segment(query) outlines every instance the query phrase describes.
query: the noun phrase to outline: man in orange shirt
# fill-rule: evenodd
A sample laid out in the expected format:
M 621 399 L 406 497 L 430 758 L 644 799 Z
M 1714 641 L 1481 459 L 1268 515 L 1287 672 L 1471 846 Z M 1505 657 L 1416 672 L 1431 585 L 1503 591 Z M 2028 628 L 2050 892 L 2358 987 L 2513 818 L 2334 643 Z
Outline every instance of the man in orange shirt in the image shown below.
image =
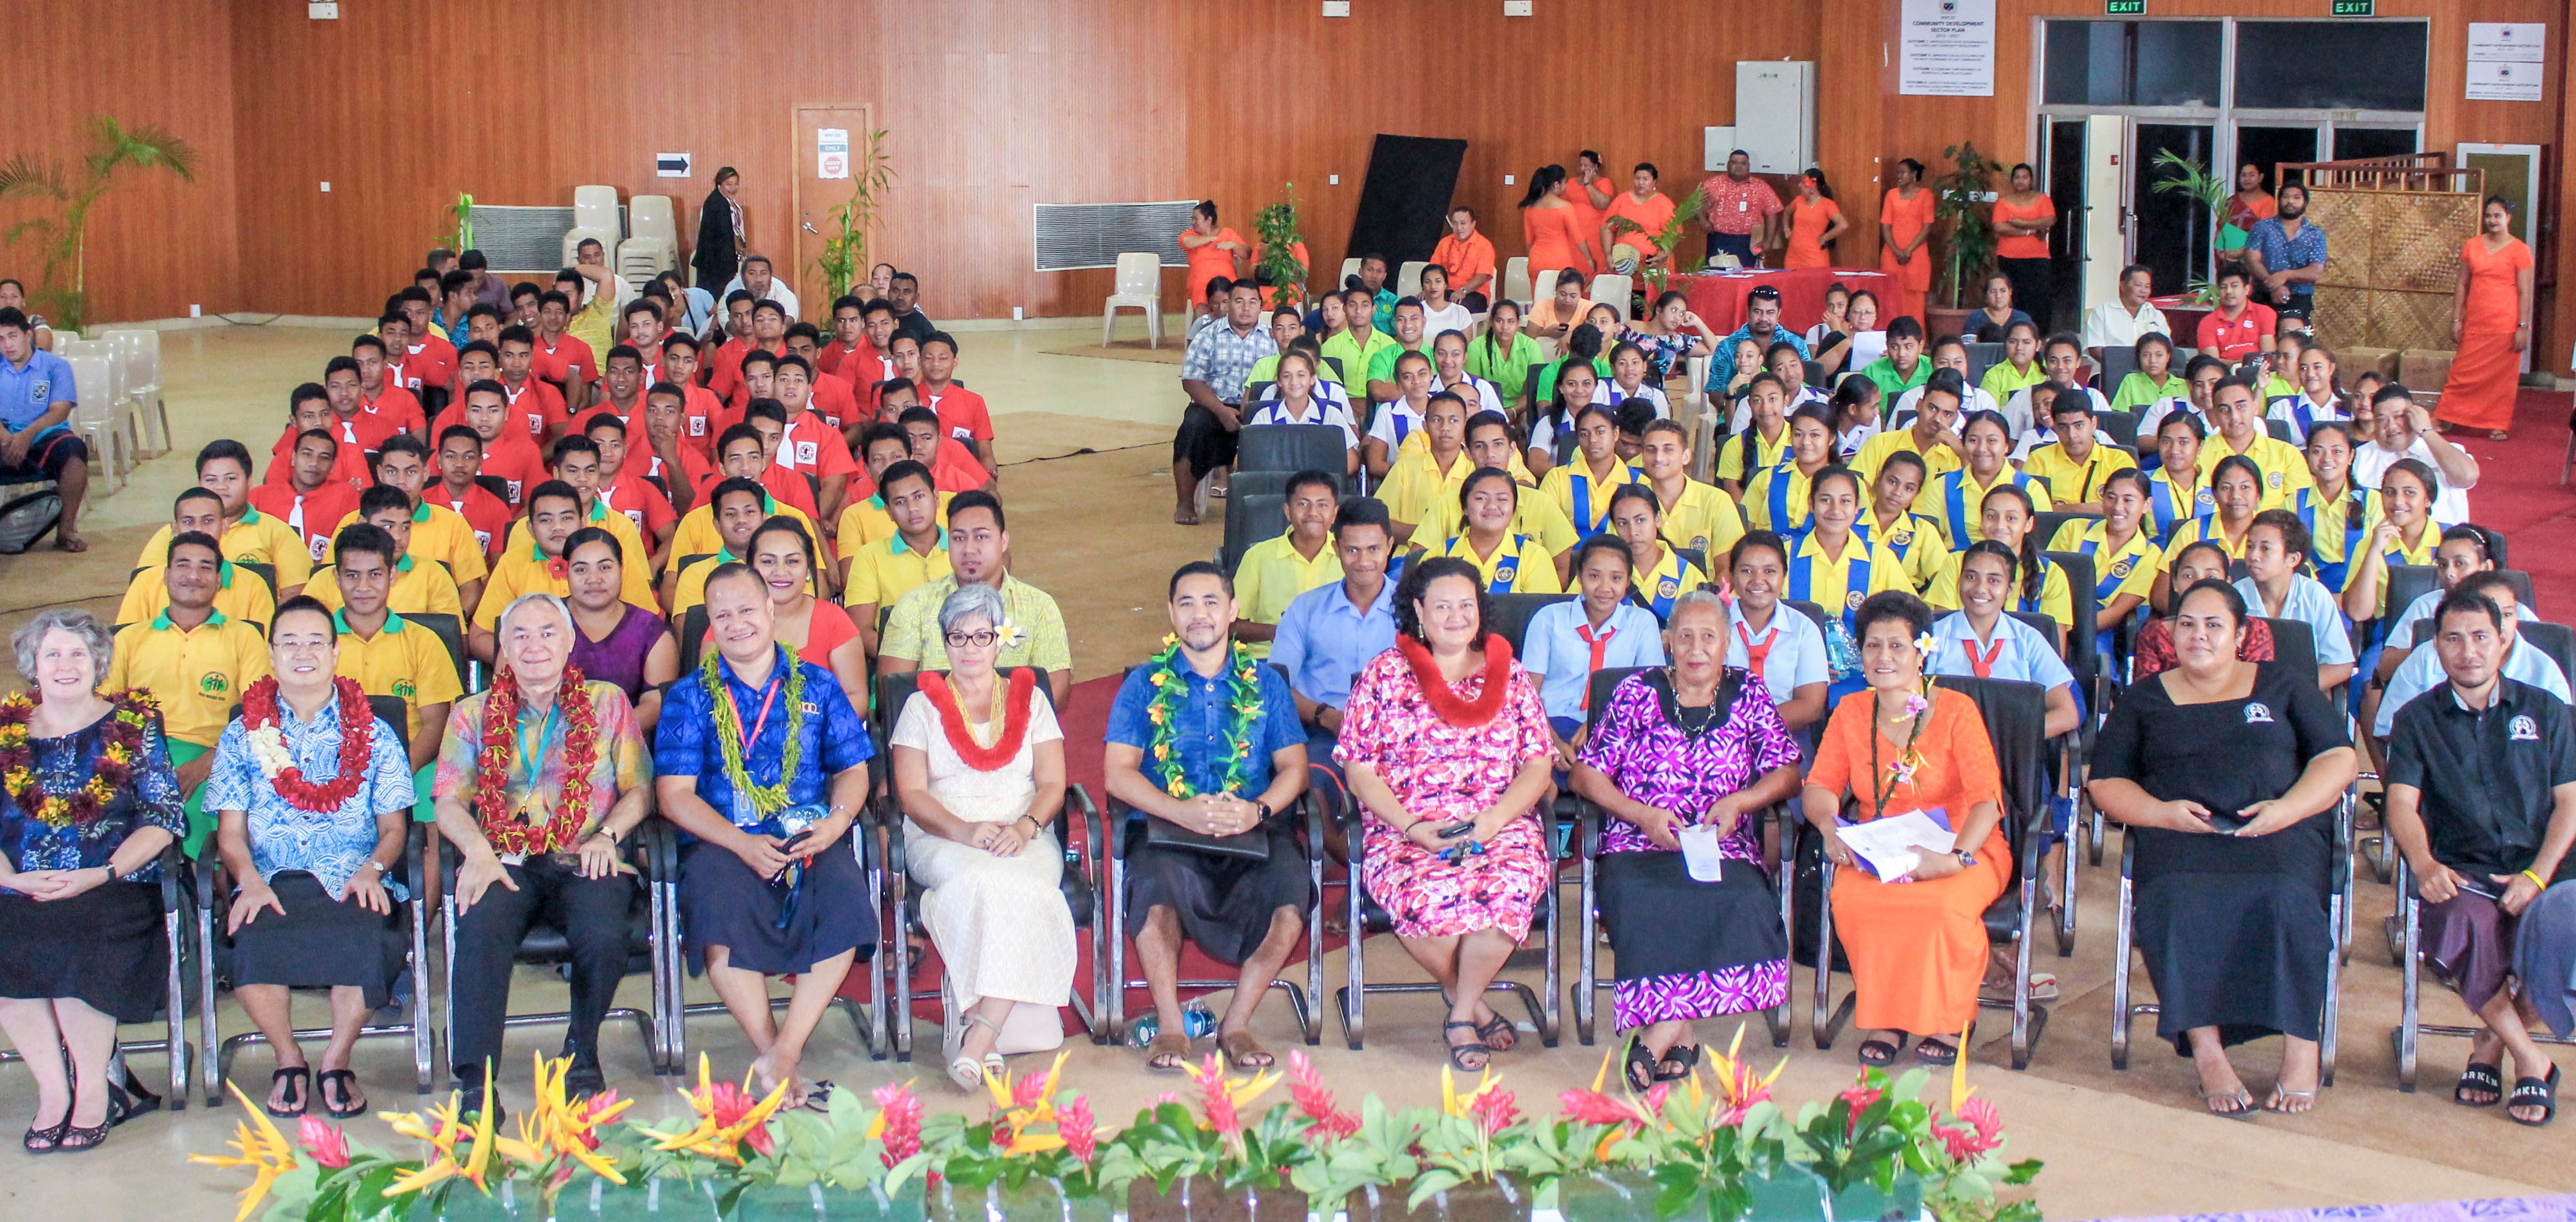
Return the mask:
M 588 410 L 575 416 L 571 430 L 586 433 L 589 420 L 602 413 L 612 414 L 621 421 L 631 420 L 643 407 L 642 389 L 645 384 L 644 361 L 632 345 L 620 344 L 611 349 L 604 360 L 601 384 L 605 391 L 601 401 Z
M 356 379 L 351 358 L 335 358 L 326 366 L 325 385 L 302 383 L 290 393 L 290 422 L 272 449 L 272 458 L 261 481 L 263 485 L 285 485 L 291 478 L 294 447 L 302 433 L 319 430 L 337 439 L 344 427 L 337 404 L 342 395 L 354 403 Z M 358 489 L 373 483 L 362 449 L 352 444 L 344 455 L 335 448 L 332 478 Z
M 789 328 L 785 340 L 786 353 L 773 376 L 776 381 L 784 382 L 785 362 L 790 359 L 804 361 L 807 373 L 807 397 L 811 406 L 835 432 L 843 431 L 852 423 L 861 420 L 861 409 L 847 384 L 840 379 L 823 373 L 820 368 L 820 332 L 813 324 L 800 322 Z
M 839 430 L 811 408 L 810 389 L 811 370 L 803 358 L 791 355 L 779 360 L 776 379 L 782 428 L 775 461 L 803 473 L 817 476 L 817 506 L 824 512 L 819 523 L 834 524 L 847 498 L 849 477 L 858 469 Z
M 436 328 L 434 302 L 427 291 L 416 286 L 403 292 L 401 310 L 408 324 L 408 342 L 402 362 L 406 375 L 420 379 L 421 389 L 432 393 L 423 397 L 424 408 L 431 411 L 444 406 L 455 370 L 456 350 Z
M 876 350 L 869 340 L 866 322 L 866 301 L 858 296 L 845 294 L 833 303 L 831 323 L 835 338 L 819 355 L 817 369 L 819 374 L 847 376 L 841 374 L 841 366 L 845 358 L 855 354 L 866 357 L 875 355 Z
M 994 433 L 987 404 L 982 396 L 952 381 L 957 359 L 957 342 L 948 332 L 934 332 L 919 345 L 922 378 L 917 388 L 926 405 L 937 414 L 947 432 L 965 444 L 988 473 L 999 473 L 993 450 Z
M 500 373 L 497 349 L 490 345 L 477 345 L 470 343 L 459 351 L 459 364 L 456 385 L 469 385 L 481 380 L 498 380 Z M 429 432 L 436 433 L 463 421 L 462 402 L 452 402 L 429 423 Z M 531 438 L 543 449 L 548 439 L 539 433 Z
M 535 375 L 535 335 L 525 327 L 515 325 L 501 329 L 497 345 L 500 375 L 511 410 L 526 423 L 532 439 L 545 443 L 562 434 L 570 419 L 560 390 Z
M 1457 300 L 1473 314 L 1486 314 L 1490 304 L 1490 293 L 1495 292 L 1494 278 L 1496 255 L 1492 242 L 1477 232 L 1478 217 L 1472 207 L 1459 203 L 1448 215 L 1449 233 L 1436 245 L 1430 262 L 1443 268 Z
M 891 303 L 881 299 L 872 299 L 862 305 L 863 345 L 842 362 L 835 374 L 850 385 L 856 399 L 865 414 L 872 415 L 876 409 L 877 385 L 899 375 L 889 352 L 897 332 L 895 311 Z
M 687 418 L 688 392 L 706 393 L 701 389 L 664 381 L 647 391 L 642 441 L 628 446 L 623 470 L 645 480 L 659 480 L 676 512 L 684 512 L 694 503 L 697 489 L 712 479 L 713 463 L 685 434 L 686 423 L 706 424 L 705 417 Z M 631 424 L 627 436 L 634 436 Z
M 961 491 L 970 486 L 985 486 L 990 477 L 969 449 L 943 426 L 934 430 L 935 454 L 920 459 L 934 470 L 934 479 L 945 478 L 957 486 L 943 491 Z M 918 388 L 911 380 L 898 377 L 883 384 L 876 422 L 900 427 L 905 416 L 915 410 L 928 410 L 920 403 Z M 914 440 L 907 432 L 907 446 L 912 447 Z M 938 420 L 934 410 L 930 419 Z
M 906 432 L 912 458 L 931 468 L 938 492 L 958 492 L 991 488 L 993 481 L 992 473 L 970 459 L 960 462 L 954 459 L 957 450 L 934 410 L 917 406 L 902 410 L 896 421 Z
M 2237 265 L 2222 267 L 2217 275 L 2218 306 L 2198 322 L 2194 346 L 2232 364 L 2257 351 L 2270 352 L 2275 348 L 2276 313 L 2269 307 L 2250 300 L 2251 273 Z
M 713 421 L 723 409 L 723 404 L 713 392 L 696 384 L 701 348 L 699 341 L 683 332 L 672 332 L 663 342 L 662 380 L 652 385 L 672 385 L 685 392 L 679 420 L 679 435 L 682 443 L 711 464 L 715 431 Z M 650 388 L 646 394 L 649 408 Z
M 1631 190 L 1618 196 L 1603 214 L 1600 235 L 1601 247 L 1611 257 L 1613 273 L 1630 274 L 1650 268 L 1662 257 L 1654 242 L 1675 213 L 1675 204 L 1658 190 L 1659 171 L 1652 162 L 1640 162 L 1633 168 Z M 1624 219 L 1636 228 L 1614 235 L 1614 221 Z M 1622 247 L 1633 253 L 1623 256 L 1617 250 Z
M 488 559 L 498 555 L 512 514 L 510 505 L 478 482 L 483 453 L 482 440 L 470 426 L 459 425 L 441 431 L 436 458 L 440 479 L 423 487 L 421 501 L 444 506 L 464 518 Z
M 1740 149 L 1730 152 L 1724 173 L 1705 179 L 1700 189 L 1706 201 L 1701 221 L 1708 230 L 1706 259 L 1712 265 L 1721 253 L 1734 254 L 1743 267 L 1760 267 L 1760 251 L 1771 248 L 1775 222 L 1783 207 L 1776 192 L 1768 184 L 1751 176 L 1749 153 Z
M 567 332 L 572 310 L 569 296 L 559 289 L 545 292 L 539 296 L 539 326 L 534 338 L 535 356 L 534 375 L 554 385 L 563 398 L 567 412 L 579 410 L 588 404 L 590 384 L 598 378 L 597 359 L 587 342 Z
M 295 437 L 289 464 L 290 475 L 286 481 L 262 484 L 248 493 L 249 503 L 263 514 L 274 516 L 302 535 L 314 560 L 320 560 L 329 544 L 332 530 L 343 517 L 357 509 L 358 488 L 333 474 L 340 446 L 329 430 L 309 429 Z

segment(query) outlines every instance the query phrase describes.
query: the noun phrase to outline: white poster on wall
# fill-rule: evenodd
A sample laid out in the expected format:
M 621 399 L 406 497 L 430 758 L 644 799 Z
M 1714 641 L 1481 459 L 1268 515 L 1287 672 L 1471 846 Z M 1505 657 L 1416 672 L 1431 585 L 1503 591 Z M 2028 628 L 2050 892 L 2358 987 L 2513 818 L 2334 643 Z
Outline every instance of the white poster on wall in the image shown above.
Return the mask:
M 2468 100 L 2543 101 L 2544 65 L 2539 63 L 2471 61 L 2467 66 L 2465 96 Z
M 1993 96 L 1995 43 L 1995 0 L 1902 0 L 1903 27 L 1900 68 L 1900 94 L 1919 96 Z
M 850 176 L 849 139 L 848 129 L 820 128 L 816 131 L 817 143 L 817 177 L 823 179 L 845 179 Z
M 2465 97 L 2472 100 L 2542 101 L 2546 51 L 2546 26 L 2542 23 L 2507 23 L 2473 22 L 2469 24 Z

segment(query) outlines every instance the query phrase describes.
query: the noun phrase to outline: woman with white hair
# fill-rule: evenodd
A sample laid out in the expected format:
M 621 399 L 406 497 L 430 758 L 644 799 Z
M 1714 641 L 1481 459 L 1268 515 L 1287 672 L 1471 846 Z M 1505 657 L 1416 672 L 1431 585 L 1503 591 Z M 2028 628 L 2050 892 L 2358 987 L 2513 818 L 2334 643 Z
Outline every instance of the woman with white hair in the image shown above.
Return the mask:
M 942 603 L 938 617 L 951 672 L 921 672 L 919 691 L 907 702 L 891 735 L 893 782 L 907 818 L 908 869 L 926 889 L 921 914 L 948 973 L 943 1046 L 951 1078 L 964 1090 L 978 1090 L 987 1072 L 1000 1072 L 1005 1035 L 1017 1051 L 1036 1051 L 1062 1040 L 1055 1009 L 1070 996 L 1077 949 L 1072 917 L 1060 888 L 1064 855 L 1051 828 L 1062 811 L 1066 783 L 1062 736 L 1050 701 L 1038 694 L 1038 671 L 1019 667 L 1005 680 L 995 669 L 1007 617 L 999 593 L 981 584 L 960 587 Z
M 85 1150 L 99 1145 L 124 1111 L 108 1076 L 119 1023 L 151 1021 L 169 968 L 156 878 L 158 857 L 185 830 L 182 802 L 152 694 L 138 689 L 106 697 L 96 691 L 114 651 L 108 631 L 86 612 L 54 608 L 39 614 L 12 637 L 18 669 L 32 690 L 0 699 L 0 1024 L 36 1081 L 39 1103 L 22 1145 L 31 1153 Z

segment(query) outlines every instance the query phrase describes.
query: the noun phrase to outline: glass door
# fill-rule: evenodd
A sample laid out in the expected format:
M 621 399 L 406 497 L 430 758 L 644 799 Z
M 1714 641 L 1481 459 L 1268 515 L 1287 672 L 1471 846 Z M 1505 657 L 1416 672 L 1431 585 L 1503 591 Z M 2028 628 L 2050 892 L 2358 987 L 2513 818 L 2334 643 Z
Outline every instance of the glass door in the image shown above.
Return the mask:
M 2417 130 L 2412 127 L 2364 127 L 2339 123 L 2334 126 L 2332 142 L 2334 160 L 2348 160 L 2407 155 L 2418 151 Z
M 2181 177 L 2184 169 L 2174 163 L 2177 158 L 2206 174 L 2212 172 L 2216 128 L 2209 124 L 2138 122 L 2134 124 L 2130 206 L 2134 214 L 2130 246 L 2139 262 L 2150 268 L 2158 293 L 2182 292 L 2191 282 L 2208 277 L 2216 222 L 2200 198 L 2178 187 L 2158 188 Z
M 2277 167 L 2283 164 L 2325 161 L 2324 125 L 2320 123 L 2239 123 L 2236 128 L 2236 162 L 2238 167 L 2248 164 L 2256 166 L 2262 177 L 2262 188 L 2267 192 L 2277 192 L 2283 182 Z M 2299 175 L 2292 171 L 2287 180 L 2297 183 Z

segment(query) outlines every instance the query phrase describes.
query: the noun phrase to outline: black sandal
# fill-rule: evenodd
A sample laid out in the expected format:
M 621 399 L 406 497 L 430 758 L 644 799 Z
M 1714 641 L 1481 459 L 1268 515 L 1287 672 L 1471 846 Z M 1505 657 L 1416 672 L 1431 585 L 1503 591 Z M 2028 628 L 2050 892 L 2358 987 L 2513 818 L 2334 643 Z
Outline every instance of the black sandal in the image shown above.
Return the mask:
M 1476 1023 L 1464 1021 L 1449 1021 L 1443 1023 L 1442 1034 L 1450 1065 L 1459 1071 L 1473 1073 L 1482 1071 L 1490 1065 L 1494 1050 L 1482 1042 L 1448 1043 L 1446 1034 L 1449 1030 L 1463 1028 L 1473 1031 L 1480 1031 Z M 1462 1059 L 1463 1054 L 1481 1054 L 1486 1058 L 1484 1064 L 1473 1065 L 1465 1064 Z
M 287 1108 L 283 1109 L 263 1103 L 264 1108 L 270 1116 L 280 1118 L 299 1118 L 305 1115 L 308 1109 L 305 1080 L 309 1072 L 307 1067 L 275 1069 L 272 1076 L 272 1096 L 276 1093 L 277 1084 L 284 1081 L 289 1087 Z
M 1498 1053 L 1511 1050 L 1517 1043 L 1517 1030 L 1509 1019 L 1498 1014 L 1494 1018 L 1478 1027 L 1479 1039 L 1491 1050 Z
M 2472 1062 L 2468 1064 L 2455 1083 L 2452 1100 L 2459 1105 L 2469 1107 L 2485 1107 L 2497 1105 L 2504 1098 L 2504 1085 L 2501 1078 L 2501 1064 Z M 2491 1097 L 2480 1100 L 2463 1097 L 2467 1091 L 2483 1091 Z
M 103 1123 L 97 1126 L 88 1128 L 68 1126 L 68 1120 L 62 1136 L 54 1147 L 52 1152 L 63 1153 L 74 1153 L 93 1149 L 104 1143 L 112 1127 L 112 1123 Z
M 1864 1042 L 1858 1047 L 1857 1055 L 1861 1064 L 1873 1066 L 1888 1066 L 1904 1049 L 1903 1039 L 1891 1040 L 1880 1038 L 1873 1038 Z
M 1922 1064 L 1934 1067 L 1949 1067 L 1955 1064 L 1959 1051 L 1957 1046 L 1934 1038 L 1925 1038 L 1917 1043 L 1914 1050 L 1915 1058 Z
M 346 1069 L 320 1071 L 315 1078 L 325 1111 L 334 1119 L 348 1119 L 364 1115 L 370 1110 L 367 1100 L 358 1090 L 354 1072 Z M 340 1085 L 339 1097 L 342 1102 L 336 1105 L 330 1100 L 334 1083 Z
M 1641 1034 L 1632 1037 L 1624 1058 L 1623 1075 L 1631 1089 L 1640 1093 L 1650 1090 L 1654 1082 L 1659 1080 L 1658 1059 L 1644 1043 Z
M 2561 1075 L 2558 1067 L 2554 1065 L 2546 1077 L 2521 1077 L 2516 1080 L 2512 1094 L 2506 1101 L 2509 1118 L 2526 1127 L 2544 1127 L 2555 1118 L 2555 1088 Z M 2514 1114 L 2509 1110 L 2516 1107 L 2539 1107 L 2543 1113 L 2538 1120 L 2530 1120 Z
M 109 1123 L 111 1127 L 121 1125 L 127 1121 L 160 1109 L 165 1101 L 163 1097 L 146 1089 L 139 1078 L 129 1074 L 130 1082 L 124 1086 L 112 1081 L 108 1084 L 110 1099 Z
M 30 1155 L 51 1153 L 58 1149 L 70 1126 L 68 1109 L 64 1120 L 47 1128 L 29 1128 L 22 1138 L 22 1147 Z
M 1697 1044 L 1687 1045 L 1677 1045 L 1667 1051 L 1658 1063 L 1654 1075 L 1654 1080 L 1659 1083 L 1679 1081 L 1690 1077 L 1699 1062 L 1701 1050 Z

